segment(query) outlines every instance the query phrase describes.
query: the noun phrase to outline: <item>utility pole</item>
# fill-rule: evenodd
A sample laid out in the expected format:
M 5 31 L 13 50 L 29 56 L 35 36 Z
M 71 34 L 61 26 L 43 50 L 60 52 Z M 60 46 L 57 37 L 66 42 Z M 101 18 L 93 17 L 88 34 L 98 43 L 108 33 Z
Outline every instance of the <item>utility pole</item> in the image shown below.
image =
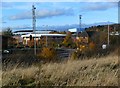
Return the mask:
M 48 44 L 47 43 L 47 33 L 46 35 L 46 48 Z M 47 32 L 48 24 L 46 27 L 46 32 Z
M 108 47 L 109 45 L 109 31 L 110 27 L 109 26 L 109 21 L 108 24 Z
M 78 41 L 79 39 L 79 31 L 81 28 L 81 16 L 83 15 L 79 15 L 79 28 L 77 29 L 76 38 Z M 79 48 L 79 42 L 77 42 L 77 51 Z
M 35 9 L 36 9 L 34 5 L 32 5 L 32 9 L 33 21 L 33 33 L 35 34 L 34 41 L 34 53 L 36 56 L 36 22 Z
M 80 25 L 79 31 L 81 29 L 81 19 L 82 15 L 79 15 L 79 27 Z M 79 32 L 78 30 L 77 33 L 77 38 L 79 33 Z
M 114 33 L 116 33 L 116 27 L 114 25 Z

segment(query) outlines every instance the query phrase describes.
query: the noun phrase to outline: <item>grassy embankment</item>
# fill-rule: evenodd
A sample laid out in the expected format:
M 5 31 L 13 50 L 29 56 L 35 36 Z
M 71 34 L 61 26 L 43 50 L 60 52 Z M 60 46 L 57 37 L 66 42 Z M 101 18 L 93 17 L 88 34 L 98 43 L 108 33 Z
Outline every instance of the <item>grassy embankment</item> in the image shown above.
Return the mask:
M 5 86 L 43 86 L 117 86 L 118 84 L 118 69 L 119 65 L 118 60 L 118 56 L 114 54 L 112 54 L 105 57 L 97 58 L 99 59 L 94 58 L 87 60 L 75 60 L 71 61 L 71 60 L 65 62 L 57 63 L 47 63 L 43 64 L 33 65 L 27 68 L 22 67 L 18 68 L 14 68 L 9 70 L 9 68 L 5 71 L 2 72 L 2 85 Z

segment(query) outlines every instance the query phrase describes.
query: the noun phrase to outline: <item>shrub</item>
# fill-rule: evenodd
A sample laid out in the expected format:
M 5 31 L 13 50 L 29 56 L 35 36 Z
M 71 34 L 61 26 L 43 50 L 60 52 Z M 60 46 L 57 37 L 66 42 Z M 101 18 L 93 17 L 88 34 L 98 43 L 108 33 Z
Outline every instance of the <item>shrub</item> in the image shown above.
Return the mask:
M 54 60 L 55 60 L 56 56 L 56 54 L 55 49 L 47 47 L 43 47 L 43 48 L 39 55 L 38 56 L 45 60 L 49 61 Z
M 64 39 L 64 41 L 62 43 L 63 46 L 70 48 L 76 48 L 76 46 L 75 42 L 73 42 L 71 31 L 70 33 L 69 31 Z
M 98 52 L 96 51 L 96 49 L 97 51 L 96 46 L 94 42 L 91 42 L 87 45 L 81 45 L 83 44 L 79 45 L 79 48 L 77 52 L 77 57 L 81 59 L 83 59 L 87 57 L 89 58 L 90 57 L 96 55 L 94 54 Z
M 89 44 L 89 48 L 92 52 L 95 48 L 95 44 L 92 42 L 90 42 Z
M 28 46 L 32 48 L 33 46 L 34 48 L 34 40 L 33 39 L 29 41 L 28 42 Z
M 73 52 L 71 55 L 71 56 L 70 60 L 74 60 L 78 59 L 78 55 L 77 52 Z

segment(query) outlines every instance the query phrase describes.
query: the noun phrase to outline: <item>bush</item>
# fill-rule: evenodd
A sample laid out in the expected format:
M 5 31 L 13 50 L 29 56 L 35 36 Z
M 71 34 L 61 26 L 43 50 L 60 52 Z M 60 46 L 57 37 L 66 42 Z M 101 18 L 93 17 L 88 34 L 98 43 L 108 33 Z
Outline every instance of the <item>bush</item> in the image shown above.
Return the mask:
M 33 39 L 29 41 L 28 42 L 28 46 L 32 48 L 34 47 L 34 40 Z
M 70 33 L 69 31 L 64 39 L 64 41 L 62 43 L 63 46 L 70 48 L 76 48 L 76 46 L 75 42 L 73 42 L 71 31 Z
M 78 55 L 77 52 L 73 52 L 71 55 L 71 58 L 69 59 L 74 60 L 78 59 Z
M 79 48 L 77 52 L 77 57 L 81 59 L 89 58 L 95 55 L 96 53 L 97 55 L 97 48 L 94 42 L 91 42 L 87 45 L 79 45 Z
M 38 56 L 43 59 L 48 61 L 55 60 L 56 56 L 56 54 L 55 49 L 46 47 L 43 47 L 43 48 L 39 55 Z
M 89 45 L 89 49 L 92 51 L 94 51 L 95 47 L 95 44 L 92 42 L 90 42 Z

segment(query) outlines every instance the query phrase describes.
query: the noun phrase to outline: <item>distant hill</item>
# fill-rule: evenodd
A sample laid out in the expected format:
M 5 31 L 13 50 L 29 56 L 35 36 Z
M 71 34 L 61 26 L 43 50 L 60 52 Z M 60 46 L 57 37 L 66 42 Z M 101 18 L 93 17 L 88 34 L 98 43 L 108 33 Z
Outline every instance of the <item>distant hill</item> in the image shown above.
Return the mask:
M 90 31 L 107 31 L 108 27 L 108 24 L 104 24 L 104 25 L 90 26 L 92 27 L 85 28 L 85 30 Z M 110 31 L 120 31 L 120 24 L 109 24 Z
M 109 25 L 113 24 L 117 24 L 113 22 L 100 22 L 98 23 L 89 24 L 89 27 L 92 26 L 104 25 L 108 25 L 109 23 Z
M 63 31 L 67 31 L 68 29 L 75 28 L 79 28 L 80 27 L 79 24 L 73 24 L 69 25 L 58 25 L 54 26 L 56 25 L 50 26 L 39 26 L 35 28 L 38 30 L 52 30 Z M 109 25 L 113 24 L 117 24 L 116 23 L 110 22 L 98 22 L 100 23 L 86 24 L 82 24 L 81 27 L 82 27 L 80 31 L 82 31 L 86 28 L 88 28 L 92 26 L 104 25 L 111 24 Z M 22 29 L 26 30 L 24 29 L 29 30 L 31 29 L 32 31 L 32 27 L 28 27 L 24 26 L 26 27 L 16 27 L 12 28 L 13 31 L 24 30 Z

